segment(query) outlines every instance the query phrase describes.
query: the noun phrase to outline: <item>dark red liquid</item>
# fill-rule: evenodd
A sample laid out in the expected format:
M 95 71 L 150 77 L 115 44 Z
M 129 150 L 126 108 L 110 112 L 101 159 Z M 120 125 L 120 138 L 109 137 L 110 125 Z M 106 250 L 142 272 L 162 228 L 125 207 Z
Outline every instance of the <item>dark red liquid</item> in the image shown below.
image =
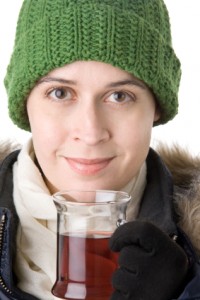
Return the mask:
M 58 235 L 58 245 L 57 270 L 57 280 L 52 290 L 53 294 L 57 297 L 72 300 L 108 300 L 113 291 L 111 283 L 111 277 L 118 265 L 117 261 L 118 257 L 118 254 L 111 251 L 108 245 L 108 238 L 104 235 L 82 237 L 63 235 Z

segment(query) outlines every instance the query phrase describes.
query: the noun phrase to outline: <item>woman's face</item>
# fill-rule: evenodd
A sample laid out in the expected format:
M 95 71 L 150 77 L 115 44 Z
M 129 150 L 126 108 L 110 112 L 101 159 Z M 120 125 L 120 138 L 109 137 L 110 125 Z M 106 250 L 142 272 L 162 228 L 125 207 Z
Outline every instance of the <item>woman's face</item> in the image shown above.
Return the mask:
M 137 174 L 148 153 L 153 122 L 159 118 L 159 114 L 156 109 L 155 102 L 152 94 L 146 85 L 125 71 L 104 63 L 91 61 L 87 62 L 79 61 L 54 70 L 39 81 L 32 91 L 28 99 L 27 108 L 36 156 L 46 178 L 46 182 L 51 192 L 66 189 L 82 189 L 86 190 L 99 189 L 105 189 L 120 190 Z

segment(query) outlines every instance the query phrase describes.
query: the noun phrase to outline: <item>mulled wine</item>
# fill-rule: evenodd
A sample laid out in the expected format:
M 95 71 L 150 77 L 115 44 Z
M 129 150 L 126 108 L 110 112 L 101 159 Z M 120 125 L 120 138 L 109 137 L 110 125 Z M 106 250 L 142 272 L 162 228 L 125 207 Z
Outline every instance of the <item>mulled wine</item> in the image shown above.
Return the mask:
M 62 235 L 58 234 L 57 245 L 58 252 L 57 259 L 57 279 L 51 292 L 57 297 L 70 300 L 108 300 L 113 291 L 111 283 L 112 274 L 118 266 L 118 254 L 110 251 L 108 243 L 111 233 L 103 233 L 91 233 L 84 237 L 84 234 L 73 233 Z

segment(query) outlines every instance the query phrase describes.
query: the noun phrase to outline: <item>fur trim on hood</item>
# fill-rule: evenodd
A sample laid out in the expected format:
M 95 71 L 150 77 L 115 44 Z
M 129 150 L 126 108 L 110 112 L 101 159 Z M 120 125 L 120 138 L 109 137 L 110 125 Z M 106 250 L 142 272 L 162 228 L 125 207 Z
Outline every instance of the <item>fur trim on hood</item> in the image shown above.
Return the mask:
M 13 151 L 21 148 L 21 145 L 13 141 L 9 140 L 0 140 L 0 161 L 4 159 L 7 155 Z
M 179 216 L 179 222 L 178 224 L 189 237 L 195 249 L 198 256 L 200 257 L 200 156 L 192 156 L 188 151 L 183 149 L 176 145 L 170 148 L 162 145 L 158 147 L 157 151 L 160 155 L 171 172 L 172 174 L 175 187 L 174 188 L 174 198 L 176 211 Z

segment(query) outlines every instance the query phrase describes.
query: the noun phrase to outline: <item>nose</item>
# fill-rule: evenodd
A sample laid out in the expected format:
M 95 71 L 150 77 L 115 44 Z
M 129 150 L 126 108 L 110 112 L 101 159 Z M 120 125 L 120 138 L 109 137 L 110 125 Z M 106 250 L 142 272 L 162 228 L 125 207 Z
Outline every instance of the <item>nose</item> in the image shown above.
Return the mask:
M 103 111 L 101 107 L 98 107 L 98 105 L 92 104 L 90 105 L 80 105 L 77 109 L 76 114 L 74 117 L 73 123 L 74 125 L 72 129 L 72 137 L 74 140 L 83 142 L 88 145 L 95 145 L 108 141 L 111 135 L 109 129 L 109 125 L 106 116 Z

